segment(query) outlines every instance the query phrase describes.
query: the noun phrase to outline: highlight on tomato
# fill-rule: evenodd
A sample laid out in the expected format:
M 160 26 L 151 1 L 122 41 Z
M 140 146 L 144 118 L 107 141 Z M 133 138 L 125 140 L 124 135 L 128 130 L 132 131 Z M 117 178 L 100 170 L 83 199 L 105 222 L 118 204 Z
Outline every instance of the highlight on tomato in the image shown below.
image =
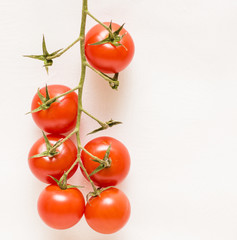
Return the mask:
M 28 163 L 30 168 L 32 172 L 37 178 L 43 182 L 48 183 L 56 183 L 50 176 L 51 176 L 59 180 L 64 173 L 68 170 L 75 161 L 77 157 L 77 149 L 74 143 L 69 139 L 68 139 L 53 151 L 49 152 L 57 142 L 65 138 L 63 135 L 48 134 L 50 135 L 42 137 L 35 142 L 31 148 L 29 152 L 28 159 Z M 78 167 L 78 163 L 70 172 L 67 178 L 69 179 L 74 174 Z
M 126 195 L 120 190 L 116 188 L 110 188 L 101 192 L 99 196 L 95 197 L 91 197 L 86 205 L 85 210 L 85 218 L 88 224 L 91 228 L 97 232 L 105 234 L 109 234 L 114 233 L 120 230 L 127 222 L 130 216 L 131 209 L 129 201 Z
M 60 95 L 70 90 L 70 88 L 66 86 L 62 85 L 49 85 L 40 89 L 35 95 L 32 101 L 31 107 L 33 120 L 37 124 L 39 128 L 46 132 L 51 133 L 65 133 L 71 130 L 75 127 L 77 118 L 78 98 L 76 93 L 72 92 L 61 97 L 51 103 L 47 105 L 46 102 L 51 99 Z M 43 107 L 40 106 L 44 103 Z
M 55 185 L 49 185 L 42 191 L 38 199 L 38 213 L 41 218 L 49 227 L 57 229 L 66 229 L 71 227 L 78 223 L 83 215 L 85 207 L 85 201 L 83 196 L 79 189 L 75 188 L 69 188 L 62 190 L 59 186 Z
M 121 26 L 115 23 L 104 22 L 105 25 L 109 27 L 113 33 L 112 36 L 107 29 L 105 29 L 102 25 L 98 24 L 91 28 L 86 35 L 85 42 L 85 54 L 88 61 L 93 67 L 100 71 L 104 73 L 118 73 L 127 67 L 133 58 L 135 49 L 133 40 L 130 34 Z
M 102 136 L 104 137 L 99 137 L 92 140 L 87 143 L 84 148 L 93 155 L 101 159 L 103 159 L 110 145 L 109 159 L 111 162 L 110 166 L 105 168 L 94 174 L 90 176 L 92 180 L 96 185 L 101 187 L 114 186 L 123 181 L 127 175 L 129 171 L 130 167 L 130 156 L 128 151 L 124 144 L 114 138 L 106 136 Z M 81 151 L 81 159 L 86 170 L 88 174 L 92 174 L 94 170 L 100 166 L 100 163 L 93 161 L 93 157 L 89 156 L 85 151 Z M 84 171 L 82 172 L 86 178 Z

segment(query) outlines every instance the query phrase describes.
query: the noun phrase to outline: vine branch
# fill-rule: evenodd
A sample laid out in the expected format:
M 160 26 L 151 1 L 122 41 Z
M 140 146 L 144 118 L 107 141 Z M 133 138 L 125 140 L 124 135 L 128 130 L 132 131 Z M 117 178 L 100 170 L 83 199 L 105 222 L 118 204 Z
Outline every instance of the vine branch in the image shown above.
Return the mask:
M 87 10 L 86 13 L 93 19 L 98 23 L 103 26 L 107 31 L 108 29 L 108 31 L 112 37 L 113 33 L 112 30 L 107 26 L 104 24 L 99 20 L 95 17 Z
M 107 75 L 96 69 L 92 66 L 91 66 L 86 60 L 85 65 L 91 69 L 104 79 L 110 83 L 111 87 L 117 89 L 117 88 L 119 85 L 119 81 L 112 78 Z
M 59 57 L 67 51 L 78 42 L 82 40 L 82 38 L 80 35 L 74 42 L 64 49 L 62 50 L 58 53 L 52 56 L 47 56 L 46 58 L 47 60 L 51 60 L 55 58 Z

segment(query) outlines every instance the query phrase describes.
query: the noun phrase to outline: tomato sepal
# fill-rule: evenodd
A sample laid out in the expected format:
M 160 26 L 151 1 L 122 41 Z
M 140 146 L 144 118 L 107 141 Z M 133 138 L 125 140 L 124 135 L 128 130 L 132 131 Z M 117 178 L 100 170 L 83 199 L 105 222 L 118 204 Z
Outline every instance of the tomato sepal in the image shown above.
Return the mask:
M 48 67 L 53 65 L 53 61 L 52 59 L 48 59 L 48 57 L 52 57 L 59 53 L 59 52 L 63 50 L 64 49 L 61 49 L 57 50 L 52 53 L 48 53 L 47 49 L 44 34 L 43 36 L 42 44 L 42 48 L 43 54 L 41 55 L 24 55 L 24 57 L 27 57 L 43 61 L 44 63 L 43 67 L 44 66 L 47 73 L 48 73 Z
M 45 89 L 46 93 L 46 97 L 44 97 L 41 93 L 39 87 L 37 90 L 37 94 L 40 99 L 42 103 L 42 105 L 39 101 L 39 104 L 40 106 L 27 113 L 27 114 L 32 113 L 38 112 L 42 110 L 48 110 L 46 109 L 50 108 L 51 104 L 57 101 L 57 99 L 55 98 L 50 98 L 48 90 L 47 83 Z
M 120 26 L 116 31 L 112 32 L 112 21 L 111 20 L 109 27 L 109 28 L 111 31 L 109 31 L 109 36 L 102 40 L 88 45 L 97 46 L 95 45 L 100 45 L 104 44 L 109 43 L 116 47 L 122 46 L 127 50 L 125 46 L 119 42 L 123 39 L 122 38 L 127 34 L 125 33 L 122 35 L 121 36 L 119 35 L 121 30 L 123 29 L 125 23 Z
M 106 151 L 105 155 L 103 159 L 103 162 L 99 161 L 96 159 L 91 159 L 94 161 L 99 163 L 101 164 L 88 175 L 91 176 L 104 169 L 105 168 L 109 168 L 111 166 L 111 162 L 112 162 L 111 158 L 109 158 L 109 156 L 111 148 L 111 143 Z
M 107 186 L 109 187 L 101 188 L 97 188 L 96 191 L 92 192 L 89 192 L 86 196 L 86 200 L 90 206 L 90 199 L 94 197 L 100 197 L 100 194 L 104 191 L 108 189 L 115 187 L 113 186 Z
M 100 164 L 93 172 L 89 174 L 90 177 L 100 171 L 104 169 L 105 168 L 104 164 Z M 95 159 L 94 161 L 96 161 Z
M 67 175 L 64 173 L 61 179 L 59 180 L 50 175 L 47 175 L 54 180 L 56 184 L 60 187 L 60 189 L 64 190 L 74 188 L 84 188 L 84 186 L 80 186 L 76 185 L 67 184 Z
M 43 131 L 42 132 L 46 146 L 47 150 L 42 152 L 42 153 L 31 156 L 30 158 L 44 157 L 48 156 L 49 157 L 53 157 L 60 153 L 61 152 L 55 151 L 57 150 L 53 148 L 58 144 L 58 143 L 60 140 L 56 142 L 53 146 L 50 144 L 49 140 Z
M 51 157 L 52 157 L 58 154 L 59 154 L 59 152 L 55 152 L 55 154 L 53 155 L 48 153 L 50 152 L 47 151 L 46 151 L 42 152 L 42 153 L 31 156 L 30 158 L 35 158 L 44 157 L 48 157 L 46 156 Z

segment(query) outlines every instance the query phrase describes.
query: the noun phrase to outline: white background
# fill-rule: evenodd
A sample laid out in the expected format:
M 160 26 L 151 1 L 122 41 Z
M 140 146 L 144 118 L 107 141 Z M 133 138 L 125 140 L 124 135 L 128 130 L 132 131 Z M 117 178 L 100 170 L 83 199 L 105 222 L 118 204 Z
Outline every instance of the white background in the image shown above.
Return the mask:
M 111 118 L 122 121 L 123 125 L 115 127 L 95 136 L 106 135 L 112 136 L 122 141 L 129 149 L 132 160 L 131 171 L 126 180 L 119 186 L 129 197 L 132 207 L 132 213 L 129 223 L 120 232 L 110 235 L 101 235 L 88 228 L 84 218 L 73 228 L 63 231 L 59 231 L 48 228 L 39 218 L 36 208 L 38 195 L 46 185 L 34 178 L 28 167 L 27 157 L 30 147 L 42 134 L 29 116 L 24 114 L 30 109 L 31 100 L 38 87 L 48 84 L 58 83 L 74 87 L 79 80 L 80 68 L 79 46 L 75 46 L 59 59 L 55 60 L 48 76 L 45 72 L 40 61 L 23 58 L 23 54 L 41 54 L 42 33 L 45 35 L 49 52 L 51 52 L 68 45 L 76 39 L 79 33 L 81 13 L 81 1 L 77 0 L 2 0 L 0 4 L 0 75 L 1 79 L 0 108 L 1 155 L 0 238 L 6 240 L 18 239 L 51 240 L 145 240 L 211 240 L 237 240 L 237 97 L 237 30 L 237 0 L 122 0 L 118 1 L 102 0 L 89 0 L 89 8 L 92 13 L 103 21 L 126 22 L 125 27 L 133 37 L 136 45 L 136 53 L 133 61 L 128 68 L 121 73 L 119 90 L 113 92 L 105 81 L 92 72 L 88 71 L 83 98 L 85 108 L 104 121 Z M 84 144 L 93 137 L 86 137 L 87 132 L 97 127 L 95 123 L 83 115 L 82 128 L 82 140 Z M 86 184 L 81 178 L 79 173 L 72 181 Z M 88 18 L 87 29 L 95 24 Z

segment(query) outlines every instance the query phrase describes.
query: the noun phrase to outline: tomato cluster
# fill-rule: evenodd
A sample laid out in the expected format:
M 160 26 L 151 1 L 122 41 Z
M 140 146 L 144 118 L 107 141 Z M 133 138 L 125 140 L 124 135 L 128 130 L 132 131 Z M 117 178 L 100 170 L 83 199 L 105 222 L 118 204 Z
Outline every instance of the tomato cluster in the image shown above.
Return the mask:
M 63 85 L 49 85 L 38 90 L 33 99 L 31 107 L 33 120 L 36 124 L 43 132 L 43 136 L 34 143 L 29 152 L 28 161 L 30 169 L 37 179 L 45 183 L 49 184 L 41 193 L 38 199 L 38 213 L 42 220 L 49 226 L 56 229 L 66 229 L 76 225 L 84 215 L 89 226 L 96 231 L 100 233 L 108 234 L 116 232 L 122 228 L 128 220 L 130 215 L 130 204 L 128 199 L 122 191 L 114 187 L 125 179 L 129 171 L 130 165 L 130 157 L 127 148 L 119 141 L 111 137 L 99 137 L 94 139 L 87 143 L 84 147 L 76 146 L 70 138 L 78 129 L 78 110 L 80 112 L 78 96 L 75 92 L 68 87 Z M 92 28 L 85 37 L 85 55 L 89 63 L 96 69 L 104 73 L 117 73 L 124 69 L 132 59 L 134 52 L 134 45 L 131 37 L 124 28 L 119 29 L 116 34 L 116 29 L 121 27 L 114 23 L 103 23 L 110 28 L 111 32 L 115 31 L 113 43 L 109 41 L 103 42 L 103 39 L 108 38 L 108 30 L 99 24 Z M 88 202 L 85 203 L 84 197 L 80 190 L 74 186 L 67 184 L 67 180 L 74 175 L 78 167 L 78 161 L 80 164 L 82 173 L 86 179 L 93 182 L 92 186 L 99 186 L 94 192 L 88 194 Z M 82 153 L 78 157 L 78 150 Z M 67 136 L 61 135 L 70 132 Z M 103 165 L 106 160 L 108 165 Z M 96 170 L 102 166 L 102 169 Z

